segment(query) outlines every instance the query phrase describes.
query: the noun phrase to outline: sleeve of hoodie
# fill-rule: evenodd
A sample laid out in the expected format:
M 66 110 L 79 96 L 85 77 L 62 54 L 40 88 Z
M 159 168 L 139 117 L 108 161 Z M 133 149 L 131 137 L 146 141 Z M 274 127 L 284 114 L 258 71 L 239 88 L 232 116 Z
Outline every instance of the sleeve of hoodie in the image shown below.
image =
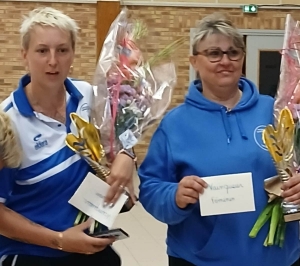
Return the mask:
M 184 209 L 180 209 L 176 204 L 175 197 L 178 185 L 178 180 L 176 180 L 175 171 L 175 166 L 172 157 L 172 152 L 168 140 L 167 135 L 164 131 L 161 124 L 158 128 L 153 136 L 145 158 L 139 169 L 140 185 L 140 196 L 139 194 L 140 201 L 146 210 L 157 219 L 162 222 L 171 225 L 177 224 L 183 221 L 187 217 L 189 216 L 193 208 L 193 204 Z

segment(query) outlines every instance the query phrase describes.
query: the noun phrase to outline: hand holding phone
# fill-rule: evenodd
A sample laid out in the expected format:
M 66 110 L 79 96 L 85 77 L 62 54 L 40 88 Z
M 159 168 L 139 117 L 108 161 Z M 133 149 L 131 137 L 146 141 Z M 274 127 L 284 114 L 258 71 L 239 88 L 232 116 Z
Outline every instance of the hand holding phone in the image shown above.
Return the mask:
M 113 229 L 100 232 L 89 235 L 92 237 L 101 238 L 108 238 L 112 237 L 116 239 L 117 240 L 122 240 L 130 237 L 129 236 L 125 231 L 120 228 L 115 228 L 117 229 Z

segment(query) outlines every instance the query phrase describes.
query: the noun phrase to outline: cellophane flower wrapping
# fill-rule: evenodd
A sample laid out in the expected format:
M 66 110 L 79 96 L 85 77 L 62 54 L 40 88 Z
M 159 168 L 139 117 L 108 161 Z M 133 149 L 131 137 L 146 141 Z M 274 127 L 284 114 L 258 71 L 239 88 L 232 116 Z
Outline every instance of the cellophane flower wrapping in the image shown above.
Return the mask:
M 153 57 L 146 60 L 143 52 L 138 45 L 138 41 L 147 34 L 147 29 L 143 23 L 130 19 L 128 11 L 125 7 L 120 13 L 111 26 L 104 42 L 97 66 L 94 81 L 94 103 L 92 115 L 93 123 L 100 129 L 101 141 L 105 151 L 107 161 L 111 163 L 119 150 L 132 148 L 141 138 L 146 129 L 161 117 L 168 107 L 171 101 L 173 89 L 176 83 L 176 74 L 174 62 L 163 60 L 158 64 L 158 60 L 164 58 L 165 53 L 169 54 L 181 44 L 181 40 L 172 44 L 164 50 L 159 52 Z
M 274 106 L 274 126 L 278 128 L 277 122 L 278 122 L 282 109 L 288 108 L 292 114 L 295 124 L 294 138 L 292 159 L 292 163 L 291 167 L 293 172 L 299 171 L 300 153 L 300 125 L 299 127 L 300 110 L 299 106 L 300 100 L 300 22 L 294 20 L 289 13 L 286 18 L 284 40 L 283 44 L 279 83 Z M 286 224 L 284 220 L 284 215 L 282 211 L 281 205 L 283 201 L 281 197 L 281 179 L 277 176 L 265 180 L 265 188 L 269 196 L 269 202 L 258 218 L 249 235 L 251 237 L 256 237 L 262 227 L 270 220 L 269 228 L 269 232 L 265 239 L 264 246 L 279 245 L 281 248 L 284 244 Z M 285 140 L 279 140 L 282 144 Z
M 286 27 L 283 46 L 282 55 L 281 68 L 280 81 L 274 107 L 274 114 L 276 118 L 280 112 L 283 108 L 288 107 L 292 114 L 295 122 L 295 130 L 294 153 L 294 167 L 299 169 L 300 161 L 300 93 L 300 21 L 295 21 L 291 15 L 287 15 L 286 23 Z
M 300 22 L 294 20 L 290 14 L 288 14 L 286 19 L 284 39 L 283 47 L 282 51 L 281 68 L 279 84 L 275 101 L 274 110 L 274 114 L 277 119 L 280 112 L 283 108 L 288 107 L 292 113 L 295 120 L 299 119 L 297 112 L 298 106 L 300 102 L 300 89 L 299 85 L 300 77 Z
M 293 163 L 294 171 L 298 171 L 300 163 L 300 123 L 299 125 L 300 117 L 300 21 L 295 21 L 290 14 L 288 14 L 286 20 L 284 40 L 282 52 L 281 69 L 279 84 L 275 102 L 274 106 L 274 110 L 275 124 L 279 115 L 279 114 L 284 108 L 288 108 L 292 114 L 295 123 L 294 146 L 294 161 Z

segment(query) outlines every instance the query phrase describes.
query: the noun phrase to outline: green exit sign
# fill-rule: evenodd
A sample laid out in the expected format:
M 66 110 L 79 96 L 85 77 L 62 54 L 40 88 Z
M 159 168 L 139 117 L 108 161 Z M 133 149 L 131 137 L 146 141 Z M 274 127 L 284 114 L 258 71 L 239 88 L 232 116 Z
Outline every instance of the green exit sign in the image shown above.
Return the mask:
M 258 11 L 258 6 L 256 5 L 245 5 L 243 6 L 242 6 L 244 14 L 245 13 L 257 13 Z

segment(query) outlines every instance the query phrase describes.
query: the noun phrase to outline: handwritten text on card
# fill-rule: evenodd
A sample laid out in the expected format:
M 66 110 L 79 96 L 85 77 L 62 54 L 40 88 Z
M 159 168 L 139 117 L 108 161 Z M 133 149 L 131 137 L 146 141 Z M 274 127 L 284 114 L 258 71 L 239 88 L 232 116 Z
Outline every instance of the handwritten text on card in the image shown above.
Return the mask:
M 237 174 L 217 176 L 206 177 L 202 179 L 208 184 L 207 190 L 205 188 L 204 194 L 199 196 L 200 202 L 200 207 L 201 215 L 204 216 L 222 214 L 235 213 L 253 211 L 255 210 L 252 177 L 252 173 L 240 173 L 242 174 Z

